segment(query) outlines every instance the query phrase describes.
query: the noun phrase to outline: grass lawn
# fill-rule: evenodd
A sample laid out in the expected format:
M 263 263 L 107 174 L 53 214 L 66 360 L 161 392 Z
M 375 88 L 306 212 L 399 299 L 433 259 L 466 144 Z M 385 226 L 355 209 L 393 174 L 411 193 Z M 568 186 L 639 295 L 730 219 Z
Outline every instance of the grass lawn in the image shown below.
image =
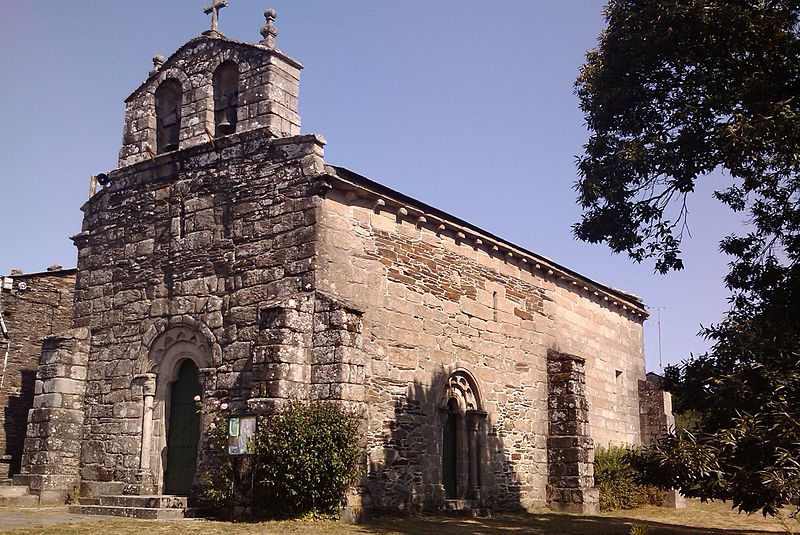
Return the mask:
M 314 535 L 389 534 L 467 535 L 493 533 L 506 534 L 533 534 L 628 535 L 631 524 L 641 524 L 649 527 L 648 535 L 691 535 L 733 533 L 740 535 L 783 532 L 780 522 L 757 515 L 738 515 L 722 503 L 702 504 L 691 500 L 686 510 L 673 510 L 651 507 L 630 511 L 621 511 L 594 517 L 556 514 L 549 512 L 534 514 L 500 514 L 488 519 L 470 519 L 425 516 L 403 517 L 381 517 L 368 524 L 356 526 L 326 521 L 307 522 L 303 521 L 248 523 L 229 523 L 198 520 L 162 521 L 79 519 L 35 527 L 11 530 L 16 534 L 45 534 L 130 535 L 144 533 L 148 535 L 166 534 L 197 535 L 290 534 Z M 56 514 L 45 509 L 31 510 L 0 508 L 0 530 L 4 530 L 3 519 L 7 514 L 20 515 L 30 514 L 35 519 L 46 521 L 48 515 Z M 794 523 L 793 528 L 800 531 L 800 523 Z M 61 509 L 57 518 L 64 516 Z

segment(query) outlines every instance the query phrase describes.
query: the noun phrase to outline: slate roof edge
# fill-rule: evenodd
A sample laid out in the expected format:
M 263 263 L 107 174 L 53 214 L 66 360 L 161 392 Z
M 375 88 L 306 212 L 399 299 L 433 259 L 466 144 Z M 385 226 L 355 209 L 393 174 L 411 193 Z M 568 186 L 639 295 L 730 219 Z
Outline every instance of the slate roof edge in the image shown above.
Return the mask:
M 8 274 L 3 276 L 15 279 L 30 277 L 41 276 L 53 276 L 68 275 L 77 273 L 77 268 L 64 268 L 59 270 L 47 271 L 41 271 L 28 273 L 16 274 Z

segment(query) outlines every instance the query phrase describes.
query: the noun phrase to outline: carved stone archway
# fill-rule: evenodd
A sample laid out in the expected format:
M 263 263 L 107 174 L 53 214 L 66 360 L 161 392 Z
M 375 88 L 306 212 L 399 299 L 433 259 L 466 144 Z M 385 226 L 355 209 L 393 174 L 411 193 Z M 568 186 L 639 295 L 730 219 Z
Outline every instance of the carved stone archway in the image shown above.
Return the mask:
M 439 404 L 439 420 L 441 443 L 441 482 L 443 494 L 446 500 L 472 500 L 480 502 L 482 495 L 482 462 L 486 445 L 486 413 L 483 409 L 480 392 L 475 378 L 467 370 L 457 369 L 450 374 L 445 382 L 443 394 Z
M 155 338 L 149 348 L 147 362 L 147 373 L 141 375 L 143 382 L 143 409 L 140 463 L 140 477 L 142 484 L 142 492 L 163 492 L 170 410 L 170 396 L 172 384 L 176 381 L 182 365 L 189 359 L 201 372 L 213 366 L 209 341 L 193 326 L 179 324 L 167 329 Z

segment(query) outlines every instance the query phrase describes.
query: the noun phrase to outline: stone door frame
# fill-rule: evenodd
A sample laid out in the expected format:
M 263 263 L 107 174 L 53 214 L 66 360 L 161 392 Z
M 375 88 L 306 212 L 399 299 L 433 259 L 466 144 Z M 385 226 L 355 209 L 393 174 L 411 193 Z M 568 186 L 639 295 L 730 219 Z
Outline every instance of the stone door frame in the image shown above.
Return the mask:
M 201 372 L 201 389 L 205 390 L 202 370 L 212 367 L 210 346 L 205 337 L 195 328 L 185 325 L 176 325 L 166 330 L 155 338 L 148 353 L 148 360 L 151 373 L 145 374 L 151 377 L 150 399 L 148 401 L 148 388 L 144 388 L 144 411 L 141 436 L 142 442 L 140 468 L 142 481 L 157 494 L 162 494 L 167 457 L 167 443 L 172 385 L 177 379 L 180 368 L 184 361 L 191 360 Z M 202 423 L 198 436 L 198 460 L 200 456 L 200 442 L 202 431 Z
M 443 457 L 444 439 L 444 429 L 451 411 L 451 401 L 456 401 L 456 475 L 457 491 L 456 500 L 473 500 L 481 503 L 483 493 L 482 489 L 485 477 L 484 454 L 486 450 L 486 427 L 487 413 L 483 410 L 481 394 L 476 380 L 470 372 L 461 367 L 451 372 L 445 381 L 443 395 L 440 401 L 437 419 L 438 435 L 440 443 L 438 464 L 439 482 L 443 499 L 452 500 L 446 496 L 443 479 L 444 475 Z

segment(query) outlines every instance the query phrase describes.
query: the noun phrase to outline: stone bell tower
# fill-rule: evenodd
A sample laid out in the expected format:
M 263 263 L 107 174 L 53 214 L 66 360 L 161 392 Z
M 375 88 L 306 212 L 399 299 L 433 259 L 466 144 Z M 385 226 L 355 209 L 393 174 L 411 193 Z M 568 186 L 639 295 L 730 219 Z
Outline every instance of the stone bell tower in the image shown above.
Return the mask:
M 199 145 L 220 136 L 267 127 L 271 137 L 294 136 L 300 134 L 300 118 L 298 114 L 298 98 L 301 64 L 276 48 L 275 10 L 265 11 L 266 22 L 261 31 L 263 39 L 257 44 L 235 41 L 222 36 L 217 27 L 217 10 L 227 4 L 216 1 L 208 10 L 212 13 L 212 29 L 186 43 L 168 59 L 158 56 L 153 57 L 153 67 L 146 81 L 126 99 L 123 141 L 119 157 L 119 167 L 124 167 L 164 153 Z
M 156 56 L 146 80 L 125 100 L 124 132 L 117 169 L 99 175 L 85 206 L 81 232 L 73 238 L 79 253 L 72 330 L 51 342 L 39 371 L 77 369 L 70 377 L 71 396 L 37 395 L 30 421 L 48 424 L 29 426 L 24 469 L 58 498 L 75 491 L 88 498 L 126 494 L 195 495 L 202 484 L 204 433 L 210 421 L 197 412 L 198 399 L 212 407 L 228 403 L 237 410 L 254 412 L 301 389 L 310 390 L 310 333 L 285 332 L 295 346 L 274 339 L 281 331 L 269 322 L 283 304 L 313 291 L 314 227 L 318 195 L 325 171 L 322 137 L 300 134 L 298 95 L 301 64 L 276 48 L 275 11 L 267 10 L 259 43 L 247 43 L 228 38 L 218 31 L 218 12 L 228 2 L 215 0 L 206 12 L 212 15 L 211 29 L 184 44 L 168 58 Z M 47 430 L 60 430 L 75 438 L 66 445 Z M 69 456 L 69 463 L 51 462 Z M 45 388 L 50 377 L 39 377 Z

